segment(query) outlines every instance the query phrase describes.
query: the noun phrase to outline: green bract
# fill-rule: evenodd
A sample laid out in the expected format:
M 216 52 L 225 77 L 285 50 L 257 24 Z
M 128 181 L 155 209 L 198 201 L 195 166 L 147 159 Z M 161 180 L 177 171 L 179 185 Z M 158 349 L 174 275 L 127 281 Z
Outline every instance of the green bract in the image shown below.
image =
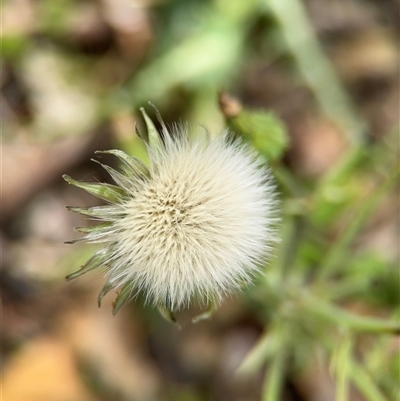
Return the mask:
M 70 184 L 82 189 L 104 201 L 111 205 L 123 202 L 129 195 L 125 188 L 131 184 L 130 177 L 134 176 L 136 179 L 145 180 L 150 177 L 150 171 L 142 161 L 119 150 L 96 151 L 95 154 L 110 154 L 116 156 L 121 163 L 120 172 L 107 165 L 101 163 L 97 160 L 93 159 L 91 160 L 101 165 L 108 173 L 117 185 L 105 183 L 94 183 L 77 181 L 67 175 L 63 175 L 64 180 Z M 69 211 L 87 216 L 95 220 L 101 220 L 102 222 L 96 225 L 85 227 L 76 227 L 75 230 L 86 235 L 77 240 L 68 241 L 67 243 L 72 244 L 79 241 L 89 240 L 93 242 L 96 235 L 100 237 L 109 233 L 113 230 L 113 226 L 111 222 L 104 222 L 109 216 L 114 214 L 113 209 L 107 206 L 100 206 L 84 208 L 66 206 Z M 90 271 L 105 265 L 110 256 L 108 254 L 106 249 L 100 249 L 77 271 L 68 275 L 66 280 L 72 280 Z M 148 139 L 145 141 L 148 147 L 156 151 L 162 146 L 162 140 L 159 133 L 151 120 L 142 107 L 141 110 L 146 126 Z M 130 282 L 126 282 L 121 288 L 113 304 L 113 314 L 115 315 L 121 307 L 128 299 L 131 295 L 132 291 L 132 286 Z M 108 280 L 103 287 L 98 296 L 98 303 L 99 307 L 104 296 L 114 288 L 115 284 Z M 162 125 L 164 134 L 169 132 L 156 109 L 158 119 Z M 144 136 L 137 131 L 138 136 L 143 140 Z

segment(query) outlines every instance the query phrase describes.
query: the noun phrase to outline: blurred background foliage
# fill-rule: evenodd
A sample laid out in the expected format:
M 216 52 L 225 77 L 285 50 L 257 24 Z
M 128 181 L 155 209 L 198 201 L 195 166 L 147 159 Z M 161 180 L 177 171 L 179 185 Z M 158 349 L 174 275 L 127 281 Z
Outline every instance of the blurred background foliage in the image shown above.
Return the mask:
M 341 401 L 348 400 L 395 401 L 400 391 L 399 314 L 399 65 L 398 42 L 400 13 L 398 0 L 38 0 L 3 0 L 2 7 L 1 109 L 2 113 L 1 239 L 2 261 L 2 393 L 5 401 L 159 400 L 164 401 L 233 400 Z M 215 136 L 227 126 L 253 144 L 271 165 L 282 199 L 282 239 L 265 273 L 243 296 L 227 299 L 210 320 L 193 326 L 189 322 L 195 311 L 183 311 L 179 319 L 183 327 L 180 332 L 139 300 L 124 307 L 115 318 L 110 315 L 112 296 L 107 296 L 100 311 L 95 302 L 103 279 L 93 274 L 66 285 L 63 278 L 86 260 L 93 250 L 88 245 L 65 246 L 74 226 L 84 225 L 81 217 L 68 214 L 64 205 L 92 206 L 96 200 L 62 181 L 61 174 L 68 173 L 79 179 L 109 180 L 90 160 L 95 150 L 119 148 L 145 159 L 145 150 L 135 135 L 135 122 L 144 127 L 137 110 L 149 101 L 156 104 L 166 122 L 187 121 L 194 132 L 206 129 Z

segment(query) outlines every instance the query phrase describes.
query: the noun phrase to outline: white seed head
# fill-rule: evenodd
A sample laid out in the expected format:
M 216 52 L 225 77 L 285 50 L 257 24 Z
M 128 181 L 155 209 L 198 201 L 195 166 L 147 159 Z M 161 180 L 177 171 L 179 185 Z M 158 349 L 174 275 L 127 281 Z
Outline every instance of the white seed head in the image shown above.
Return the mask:
M 103 247 L 96 255 L 99 262 L 94 267 L 104 264 L 109 272 L 105 292 L 114 287 L 123 286 L 131 296 L 141 291 L 149 302 L 165 306 L 171 310 L 176 310 L 191 303 L 194 299 L 219 301 L 225 295 L 236 291 L 252 281 L 253 277 L 269 256 L 271 246 L 275 240 L 275 233 L 277 202 L 269 171 L 254 151 L 239 140 L 229 140 L 227 133 L 213 140 L 188 139 L 187 127 L 174 127 L 171 137 L 164 128 L 164 142 L 156 149 L 148 148 L 151 165 L 147 173 L 142 165 L 126 163 L 121 175 L 113 177 L 123 194 L 115 201 L 101 208 L 92 208 L 93 215 L 108 223 L 97 230 L 92 231 L 83 238 L 91 242 L 101 243 Z

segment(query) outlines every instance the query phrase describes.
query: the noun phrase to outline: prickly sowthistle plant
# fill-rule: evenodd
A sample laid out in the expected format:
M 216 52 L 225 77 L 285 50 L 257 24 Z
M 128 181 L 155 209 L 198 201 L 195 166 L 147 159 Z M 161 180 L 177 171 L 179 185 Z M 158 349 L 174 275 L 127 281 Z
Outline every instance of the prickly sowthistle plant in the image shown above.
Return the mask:
M 86 235 L 81 239 L 93 243 L 98 243 L 102 246 L 79 271 L 70 275 L 67 279 L 73 279 L 88 271 L 102 266 L 106 268 L 108 279 L 99 296 L 99 305 L 104 295 L 112 289 L 121 287 L 112 312 L 117 312 L 124 302 L 140 292 L 144 294 L 146 301 L 158 306 L 165 316 L 173 319 L 173 312 L 191 304 L 194 299 L 208 302 L 210 307 L 207 312 L 199 316 L 197 320 L 208 317 L 214 304 L 220 301 L 224 295 L 237 291 L 250 282 L 270 253 L 271 246 L 275 239 L 274 228 L 276 221 L 277 201 L 269 172 L 255 152 L 241 141 L 229 139 L 227 132 L 214 140 L 208 137 L 188 138 L 188 127 L 176 125 L 169 131 L 158 115 L 162 128 L 162 134 L 158 132 L 146 114 L 142 109 L 148 131 L 147 149 L 150 161 L 149 167 L 137 159 L 118 150 L 111 150 L 97 153 L 108 153 L 118 157 L 122 163 L 120 172 L 98 162 L 110 175 L 117 185 L 78 182 L 65 175 L 66 181 L 106 201 L 107 205 L 88 208 L 68 207 L 71 211 L 86 215 L 101 223 L 95 226 L 75 228 Z

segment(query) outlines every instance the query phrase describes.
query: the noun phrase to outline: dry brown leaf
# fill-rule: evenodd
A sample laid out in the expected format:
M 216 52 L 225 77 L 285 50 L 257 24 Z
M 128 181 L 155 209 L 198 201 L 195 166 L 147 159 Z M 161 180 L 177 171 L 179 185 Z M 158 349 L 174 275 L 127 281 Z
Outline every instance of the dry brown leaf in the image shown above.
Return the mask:
M 7 366 L 3 375 L 2 392 L 2 399 L 9 401 L 90 401 L 94 399 L 81 382 L 75 361 L 71 351 L 66 344 L 55 338 L 44 336 L 33 340 L 25 345 L 16 353 Z

